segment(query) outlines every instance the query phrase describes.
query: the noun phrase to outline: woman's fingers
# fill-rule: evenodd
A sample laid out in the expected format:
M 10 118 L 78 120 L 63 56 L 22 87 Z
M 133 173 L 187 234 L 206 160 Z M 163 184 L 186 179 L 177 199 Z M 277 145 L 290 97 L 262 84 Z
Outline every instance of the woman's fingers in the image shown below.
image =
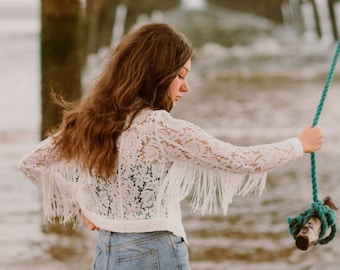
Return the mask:
M 83 219 L 83 220 L 85 224 L 88 228 L 89 229 L 93 231 L 96 230 L 100 229 L 84 215 L 82 215 Z

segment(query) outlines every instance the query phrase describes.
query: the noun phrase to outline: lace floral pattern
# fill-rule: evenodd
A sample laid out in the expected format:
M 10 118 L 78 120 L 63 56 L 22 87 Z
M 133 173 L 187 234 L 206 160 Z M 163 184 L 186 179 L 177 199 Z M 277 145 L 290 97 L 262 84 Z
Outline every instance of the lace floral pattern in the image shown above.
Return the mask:
M 245 196 L 251 192 L 257 191 L 260 195 L 265 186 L 266 173 L 273 168 L 283 165 L 301 155 L 302 149 L 300 142 L 295 137 L 278 143 L 249 147 L 239 147 L 216 139 L 198 127 L 186 121 L 174 119 L 165 111 L 143 110 L 134 120 L 130 128 L 122 134 L 118 141 L 119 153 L 116 171 L 107 182 L 78 170 L 76 164 L 57 162 L 57 153 L 49 154 L 49 149 L 53 140 L 49 138 L 39 144 L 35 150 L 24 157 L 20 163 L 20 170 L 43 191 L 45 217 L 49 220 L 55 216 L 62 216 L 65 221 L 75 218 L 79 221 L 80 209 L 97 225 L 108 230 L 127 232 L 132 231 L 143 231 L 168 229 L 184 237 L 184 232 L 181 221 L 180 201 L 192 192 L 193 196 L 192 207 L 203 214 L 213 212 L 220 208 L 226 213 L 234 195 Z M 52 200 L 55 207 L 50 207 Z

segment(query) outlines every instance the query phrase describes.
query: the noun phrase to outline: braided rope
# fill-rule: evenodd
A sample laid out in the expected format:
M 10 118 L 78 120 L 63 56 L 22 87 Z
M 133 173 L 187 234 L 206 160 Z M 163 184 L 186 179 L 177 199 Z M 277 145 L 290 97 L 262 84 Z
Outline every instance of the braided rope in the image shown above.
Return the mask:
M 288 221 L 290 228 L 290 233 L 295 239 L 298 234 L 303 226 L 307 223 L 310 218 L 314 217 L 318 217 L 321 222 L 321 231 L 319 235 L 318 242 L 320 244 L 326 244 L 332 240 L 335 236 L 337 231 L 335 212 L 318 199 L 318 187 L 317 183 L 316 162 L 316 157 L 315 153 L 311 153 L 310 159 L 311 163 L 312 192 L 313 198 L 313 202 L 310 209 L 306 210 L 296 217 L 294 218 L 288 217 L 287 221 Z M 330 69 L 327 77 L 325 83 L 319 103 L 317 107 L 316 113 L 312 125 L 312 127 L 316 126 L 318 123 L 330 85 L 332 81 L 335 70 L 336 65 L 339 58 L 340 50 L 340 41 L 339 39 L 337 46 Z M 330 233 L 326 236 L 325 236 L 329 229 L 330 229 Z

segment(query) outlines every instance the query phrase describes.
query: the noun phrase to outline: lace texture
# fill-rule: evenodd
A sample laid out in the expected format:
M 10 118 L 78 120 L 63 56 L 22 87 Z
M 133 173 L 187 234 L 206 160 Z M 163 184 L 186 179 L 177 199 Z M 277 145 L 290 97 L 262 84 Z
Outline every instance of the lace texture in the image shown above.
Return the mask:
M 122 134 L 118 141 L 119 153 L 115 174 L 105 181 L 80 171 L 76 164 L 61 162 L 56 162 L 58 153 L 50 154 L 48 150 L 53 142 L 51 138 L 46 139 L 20 161 L 19 167 L 28 178 L 42 190 L 43 196 L 44 216 L 49 222 L 58 216 L 64 222 L 72 221 L 79 224 L 82 212 L 101 229 L 120 232 L 142 232 L 160 230 L 168 230 L 186 239 L 181 219 L 180 201 L 191 194 L 193 210 L 202 214 L 216 213 L 220 208 L 225 215 L 234 196 L 245 196 L 253 192 L 261 195 L 264 190 L 267 172 L 296 158 L 303 153 L 301 144 L 296 137 L 276 143 L 249 147 L 239 147 L 216 139 L 198 127 L 189 122 L 172 118 L 166 111 L 143 110 L 134 120 L 130 128 Z

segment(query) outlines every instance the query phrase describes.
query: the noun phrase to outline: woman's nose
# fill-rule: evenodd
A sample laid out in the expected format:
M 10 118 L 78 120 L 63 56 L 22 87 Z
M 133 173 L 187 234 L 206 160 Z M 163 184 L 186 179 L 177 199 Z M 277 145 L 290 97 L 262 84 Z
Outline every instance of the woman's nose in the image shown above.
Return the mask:
M 188 92 L 190 89 L 189 85 L 187 80 L 186 79 L 181 87 L 181 91 L 184 92 Z

